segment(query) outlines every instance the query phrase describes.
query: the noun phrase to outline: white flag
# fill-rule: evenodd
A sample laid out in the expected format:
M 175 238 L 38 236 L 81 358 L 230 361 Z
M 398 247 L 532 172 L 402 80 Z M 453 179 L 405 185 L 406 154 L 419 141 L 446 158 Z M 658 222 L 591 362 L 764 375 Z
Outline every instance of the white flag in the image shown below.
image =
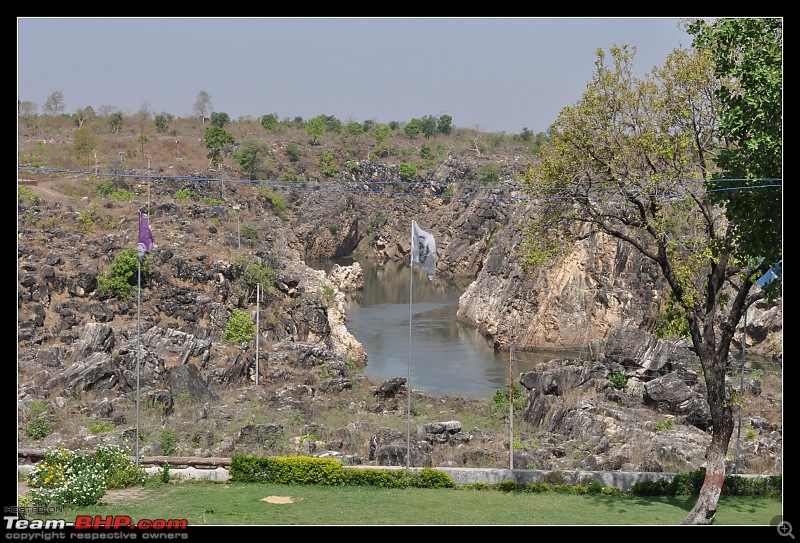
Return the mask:
M 412 255 L 412 264 L 416 264 L 421 268 L 426 271 L 429 279 L 433 280 L 435 275 L 436 265 L 435 261 L 436 249 L 436 245 L 433 235 L 421 229 L 416 222 L 412 220 L 412 241 L 411 245 Z

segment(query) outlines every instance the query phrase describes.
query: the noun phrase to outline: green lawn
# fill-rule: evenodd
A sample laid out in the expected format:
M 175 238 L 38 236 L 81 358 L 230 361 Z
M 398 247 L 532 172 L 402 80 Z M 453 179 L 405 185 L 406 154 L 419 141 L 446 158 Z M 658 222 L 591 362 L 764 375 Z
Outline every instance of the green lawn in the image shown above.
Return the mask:
M 70 522 L 78 515 L 102 516 L 127 515 L 135 522 L 141 519 L 186 519 L 189 526 L 208 525 L 532 525 L 679 525 L 696 500 L 694 496 L 668 497 L 648 497 L 595 495 L 575 495 L 557 492 L 532 493 L 458 489 L 387 489 L 368 487 L 295 486 L 253 483 L 211 482 L 176 482 L 162 487 L 138 489 L 136 493 L 107 496 L 96 506 L 67 509 L 44 518 L 62 518 Z M 722 496 L 714 525 L 776 526 L 782 512 L 781 499 Z

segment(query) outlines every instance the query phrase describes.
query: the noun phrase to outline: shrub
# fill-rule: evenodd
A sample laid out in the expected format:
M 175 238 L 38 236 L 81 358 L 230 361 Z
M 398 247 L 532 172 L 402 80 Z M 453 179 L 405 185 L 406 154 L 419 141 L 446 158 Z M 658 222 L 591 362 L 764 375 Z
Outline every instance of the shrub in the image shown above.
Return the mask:
M 252 340 L 256 333 L 255 324 L 250 314 L 247 312 L 234 308 L 228 321 L 222 338 L 229 343 L 240 343 Z
M 63 447 L 50 448 L 45 454 L 45 458 L 36 464 L 29 474 L 27 481 L 34 488 L 29 493 L 35 506 L 43 507 L 50 506 L 84 506 L 97 504 L 104 494 L 107 487 L 105 478 L 102 472 L 87 455 L 70 451 Z
M 146 473 L 143 468 L 132 463 L 129 458 L 124 449 L 116 445 L 99 445 L 95 451 L 93 458 L 94 463 L 100 470 L 104 476 L 106 484 L 109 489 L 120 489 L 144 484 L 146 477 Z
M 100 290 L 106 293 L 110 293 L 120 298 L 125 299 L 131 297 L 137 291 L 138 273 L 139 269 L 138 252 L 136 247 L 130 247 L 120 252 L 110 267 L 107 275 L 98 277 L 98 286 Z M 149 264 L 151 255 L 145 255 L 144 262 L 142 266 L 142 273 L 152 273 L 152 269 Z
M 23 429 L 26 434 L 33 439 L 40 440 L 45 438 L 53 432 L 53 423 L 45 417 L 40 416 L 24 424 Z
M 95 434 L 112 431 L 115 429 L 115 424 L 104 421 L 101 421 L 96 423 L 91 424 L 88 429 L 89 434 Z
M 160 436 L 160 442 L 164 455 L 168 456 L 172 456 L 176 455 L 178 451 L 177 446 L 177 437 L 174 431 L 168 430 L 163 430 Z
M 624 373 L 612 373 L 609 375 L 609 379 L 617 389 L 625 388 L 627 384 L 628 378 Z
M 413 180 L 417 174 L 417 170 L 416 166 L 412 163 L 403 162 L 399 166 L 399 172 L 400 176 L 403 181 L 409 182 Z
M 431 468 L 426 467 L 412 475 L 411 480 L 411 486 L 418 488 L 454 488 L 457 486 L 451 477 L 445 472 Z

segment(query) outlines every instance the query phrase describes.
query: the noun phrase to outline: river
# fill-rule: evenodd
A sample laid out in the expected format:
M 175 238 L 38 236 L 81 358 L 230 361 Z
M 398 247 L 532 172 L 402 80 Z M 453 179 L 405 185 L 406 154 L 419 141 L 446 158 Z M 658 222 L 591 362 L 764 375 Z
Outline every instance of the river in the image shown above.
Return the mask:
M 534 352 L 513 352 L 513 368 L 509 351 L 496 351 L 490 341 L 474 328 L 459 323 L 456 319 L 459 298 L 468 285 L 437 277 L 430 281 L 423 270 L 415 267 L 412 275 L 408 263 L 393 261 L 382 262 L 367 259 L 359 261 L 364 273 L 364 289 L 346 296 L 347 329 L 363 346 L 368 356 L 368 363 L 362 374 L 378 383 L 394 377 L 408 378 L 411 388 L 435 395 L 489 398 L 499 389 L 507 390 L 512 376 L 515 382 L 520 373 L 532 370 L 537 363 L 561 356 L 578 356 L 579 352 L 538 350 Z M 308 263 L 312 268 L 330 271 L 334 261 Z M 350 265 L 354 261 L 343 259 L 334 262 L 342 265 Z

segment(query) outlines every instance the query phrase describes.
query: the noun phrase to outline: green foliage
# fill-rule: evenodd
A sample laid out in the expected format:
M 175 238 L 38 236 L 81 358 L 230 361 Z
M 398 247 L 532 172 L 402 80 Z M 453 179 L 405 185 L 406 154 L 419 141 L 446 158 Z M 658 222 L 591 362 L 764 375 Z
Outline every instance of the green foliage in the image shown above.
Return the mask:
M 313 484 L 332 486 L 350 485 L 355 486 L 374 486 L 380 488 L 422 488 L 437 489 L 456 488 L 457 486 L 451 477 L 445 472 L 431 468 L 424 468 L 409 475 L 406 471 L 372 468 L 344 469 L 341 463 L 333 459 L 327 458 L 293 457 L 262 457 L 247 455 L 232 457 L 229 472 L 232 481 L 306 485 Z
M 261 482 L 281 484 L 297 484 L 301 485 L 318 484 L 335 486 L 343 484 L 345 480 L 344 470 L 341 463 L 330 458 L 290 457 L 259 457 L 248 455 L 232 457 L 229 472 L 232 481 L 253 482 Z
M 178 451 L 177 446 L 177 436 L 175 432 L 168 429 L 166 429 L 161 432 L 159 441 L 162 448 L 163 454 L 166 456 L 173 456 L 177 455 Z
M 425 467 L 417 472 L 412 473 L 410 481 L 410 486 L 417 488 L 429 488 L 433 489 L 450 488 L 456 488 L 457 486 L 452 478 L 445 472 L 428 467 Z
M 230 123 L 230 117 L 227 113 L 221 112 L 212 112 L 210 116 L 210 120 L 213 127 L 222 128 L 226 125 Z
M 317 165 L 320 169 L 323 175 L 327 177 L 336 177 L 339 173 L 339 169 L 335 162 L 332 150 L 328 149 L 317 158 Z
M 174 198 L 180 201 L 188 201 L 196 199 L 198 196 L 197 192 L 187 187 L 179 188 L 173 195 L 173 199 Z
M 76 506 L 93 505 L 99 502 L 107 488 L 105 477 L 97 466 L 87 454 L 79 452 L 72 452 L 62 446 L 46 450 L 44 459 L 36 464 L 27 477 L 27 482 L 33 489 L 28 492 L 31 497 L 34 505 L 43 507 L 52 506 Z
M 74 134 L 74 149 L 77 155 L 87 154 L 87 163 L 88 165 L 89 154 L 92 150 L 97 149 L 100 143 L 99 137 L 89 127 L 81 127 L 76 130 Z
M 496 390 L 492 398 L 496 411 L 503 414 L 509 413 L 510 409 L 510 394 L 508 388 Z M 522 406 L 522 388 L 517 382 L 513 382 L 513 397 L 515 406 Z
M 21 203 L 26 203 L 37 204 L 40 200 L 38 196 L 30 189 L 22 185 L 18 185 L 17 194 L 18 192 L 18 201 Z
M 660 432 L 668 430 L 674 427 L 675 423 L 674 419 L 669 419 L 660 423 L 659 423 L 654 426 L 654 432 Z
M 92 459 L 94 463 L 105 477 L 106 484 L 109 489 L 119 489 L 142 485 L 145 481 L 146 475 L 144 468 L 138 466 L 130 460 L 127 453 L 123 448 L 116 445 L 103 444 L 96 448 Z
M 101 421 L 91 424 L 88 428 L 88 434 L 96 434 L 100 433 L 113 431 L 116 427 L 114 424 L 106 421 Z
M 29 493 L 34 504 L 42 507 L 46 506 L 77 507 L 97 504 L 107 489 L 123 488 L 144 483 L 145 473 L 143 469 L 132 464 L 122 449 L 113 445 L 100 445 L 93 455 L 80 451 L 71 451 L 62 446 L 47 449 L 43 460 L 36 464 L 27 477 L 27 481 L 33 488 Z
M 408 182 L 413 181 L 417 174 L 417 170 L 416 166 L 412 163 L 403 162 L 399 166 L 399 174 L 402 180 Z
M 354 486 L 370 486 L 380 488 L 407 488 L 409 485 L 409 480 L 404 471 L 400 470 L 392 470 L 376 468 L 346 469 L 343 484 Z
M 679 304 L 675 303 L 675 295 L 670 291 L 670 296 L 665 305 L 665 309 L 657 315 L 653 333 L 658 337 L 662 339 L 683 338 L 689 339 L 690 337 L 686 310 Z
M 211 165 L 217 165 L 221 163 L 223 159 L 222 151 L 225 147 L 234 143 L 234 139 L 232 135 L 219 126 L 210 126 L 205 129 L 205 145 L 209 152 L 207 156 L 211 161 Z
M 133 201 L 135 194 L 131 191 L 117 188 L 113 180 L 101 183 L 94 187 L 93 191 L 112 200 L 123 201 Z
M 251 242 L 256 242 L 259 238 L 259 231 L 252 225 L 248 223 L 241 224 L 241 233 L 242 237 Z
M 95 223 L 97 216 L 93 209 L 88 209 L 80 214 L 75 218 L 76 222 L 81 232 L 86 233 L 90 232 Z
M 49 412 L 49 408 L 46 402 L 38 400 L 34 400 L 28 404 L 28 409 L 33 416 L 38 416 L 45 413 Z
M 234 308 L 227 322 L 223 335 L 223 340 L 232 344 L 236 344 L 252 340 L 255 336 L 256 332 L 255 324 L 249 312 L 244 311 Z
M 299 160 L 300 156 L 299 148 L 297 144 L 292 142 L 288 142 L 284 147 L 284 151 L 287 156 L 291 162 L 296 162 Z
M 405 135 L 410 139 L 414 139 L 418 135 L 419 135 L 422 129 L 422 125 L 420 119 L 417 118 L 413 118 L 405 125 L 404 130 Z
M 97 277 L 99 289 L 103 292 L 112 294 L 117 297 L 123 299 L 127 299 L 137 292 L 139 264 L 138 257 L 138 252 L 136 247 L 130 247 L 120 252 L 113 264 L 110 265 L 107 275 Z M 152 268 L 150 264 L 151 255 L 145 255 L 144 261 L 142 265 L 142 274 L 152 273 Z
M 501 181 L 500 170 L 500 165 L 494 162 L 489 162 L 480 167 L 479 178 L 482 184 L 492 186 L 497 184 Z
M 247 172 L 250 180 L 262 179 L 266 177 L 266 168 L 270 163 L 271 153 L 271 147 L 267 142 L 259 140 L 248 140 L 243 143 L 237 151 L 233 153 L 233 158 L 242 169 Z
M 273 113 L 270 114 L 266 114 L 260 117 L 260 124 L 264 130 L 271 131 L 275 131 L 279 126 L 279 120 L 277 114 Z
M 516 482 L 511 480 L 505 480 L 499 482 L 495 484 L 497 490 L 505 492 L 512 492 L 518 490 L 518 486 Z
M 23 427 L 25 434 L 35 440 L 42 440 L 53 432 L 53 424 L 50 420 L 43 416 L 37 416 L 37 417 L 25 423 Z
M 308 136 L 310 144 L 315 145 L 319 145 L 319 139 L 324 131 L 324 122 L 322 116 L 318 116 L 308 120 L 306 124 L 306 132 Z
M 619 372 L 614 372 L 616 373 L 611 373 L 608 377 L 613 384 L 615 388 L 619 389 L 627 387 L 628 378 L 626 374 Z
M 204 204 L 206 205 L 213 206 L 220 206 L 224 204 L 224 201 L 220 199 L 214 198 L 210 196 L 203 196 L 200 201 Z
M 158 473 L 158 479 L 161 484 L 169 484 L 171 480 L 170 471 L 171 466 L 169 462 L 165 462 L 162 466 Z
M 165 133 L 168 129 L 168 124 L 169 122 L 167 116 L 159 114 L 154 117 L 154 122 L 156 129 L 157 133 Z
M 273 282 L 276 270 L 262 263 L 260 259 L 250 257 L 246 255 L 237 255 L 232 262 L 232 270 L 237 279 L 241 278 L 245 283 L 251 287 L 255 287 L 259 284 L 264 286 L 268 286 Z
M 275 191 L 267 185 L 258 186 L 258 195 L 264 198 L 268 201 L 275 212 L 279 214 L 285 212 L 289 207 L 287 202 Z
M 723 171 L 718 177 L 737 181 L 713 181 L 708 184 L 710 199 L 725 206 L 726 215 L 735 227 L 735 237 L 738 247 L 737 253 L 754 258 L 764 258 L 765 264 L 762 273 L 782 259 L 782 182 L 783 160 L 782 146 L 783 66 L 783 22 L 781 18 L 721 18 L 711 21 L 699 19 L 688 27 L 688 33 L 694 35 L 693 46 L 709 53 L 714 63 L 714 72 L 721 84 L 715 93 L 722 107 L 718 110 L 719 128 L 728 144 L 721 148 L 716 161 Z M 756 187 L 743 190 L 729 190 L 734 187 Z M 778 285 L 771 285 L 770 292 L 779 290 Z M 767 184 L 775 186 L 763 189 Z

